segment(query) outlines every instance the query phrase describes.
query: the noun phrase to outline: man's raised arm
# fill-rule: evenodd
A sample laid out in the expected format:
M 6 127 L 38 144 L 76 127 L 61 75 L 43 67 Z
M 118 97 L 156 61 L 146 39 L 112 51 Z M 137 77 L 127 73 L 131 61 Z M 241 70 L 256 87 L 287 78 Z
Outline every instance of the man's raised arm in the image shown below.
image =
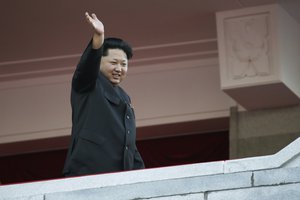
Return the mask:
M 99 20 L 95 14 L 90 15 L 86 11 L 85 16 L 86 20 L 91 26 L 93 30 L 93 36 L 92 40 L 87 47 L 82 55 L 78 64 L 75 71 L 72 82 L 72 85 L 75 91 L 80 92 L 85 92 L 93 88 L 96 82 L 99 72 L 99 68 L 101 56 L 102 52 L 101 47 L 104 41 L 104 27 L 103 23 Z
M 90 16 L 88 12 L 85 13 L 85 14 L 87 22 L 90 24 L 94 31 L 92 46 L 93 46 L 93 49 L 99 49 L 102 45 L 104 41 L 104 27 L 103 23 L 99 20 L 98 19 L 96 15 L 94 13 Z

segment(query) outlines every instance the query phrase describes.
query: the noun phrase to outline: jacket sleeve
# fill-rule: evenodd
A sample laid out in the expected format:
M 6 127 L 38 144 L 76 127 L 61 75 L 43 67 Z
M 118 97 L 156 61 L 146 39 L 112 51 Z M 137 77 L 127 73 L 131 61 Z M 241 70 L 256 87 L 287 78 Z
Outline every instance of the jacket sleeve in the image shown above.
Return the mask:
M 84 52 L 81 57 L 79 62 L 74 73 L 72 81 L 72 87 L 76 92 L 81 93 L 87 92 L 93 89 L 96 83 L 96 80 L 98 76 L 99 72 L 101 56 L 102 56 L 102 47 L 98 49 L 93 49 L 92 46 L 92 41 L 90 41 Z

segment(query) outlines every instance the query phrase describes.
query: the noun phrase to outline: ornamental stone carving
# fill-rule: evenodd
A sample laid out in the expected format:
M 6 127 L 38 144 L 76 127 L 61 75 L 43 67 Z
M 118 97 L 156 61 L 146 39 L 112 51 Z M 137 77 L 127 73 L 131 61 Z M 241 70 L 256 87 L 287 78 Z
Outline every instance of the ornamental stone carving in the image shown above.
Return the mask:
M 270 55 L 271 49 L 269 43 L 270 32 L 268 24 L 268 15 L 263 14 L 261 15 L 249 16 L 237 18 L 230 18 L 224 21 L 226 35 L 225 35 L 227 58 L 227 66 L 229 67 L 228 71 L 231 79 L 241 79 L 254 77 L 259 76 L 266 76 L 270 75 L 272 65 L 270 65 Z

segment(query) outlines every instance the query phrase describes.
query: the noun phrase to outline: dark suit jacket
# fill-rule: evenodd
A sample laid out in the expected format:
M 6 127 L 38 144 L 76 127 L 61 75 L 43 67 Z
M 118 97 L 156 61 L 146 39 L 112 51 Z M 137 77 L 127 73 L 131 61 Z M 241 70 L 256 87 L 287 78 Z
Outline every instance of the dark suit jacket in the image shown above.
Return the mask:
M 97 50 L 92 49 L 91 41 L 82 56 L 74 74 L 72 82 L 71 100 L 72 112 L 72 130 L 71 141 L 68 152 L 63 173 L 67 176 L 81 175 L 128 170 L 144 168 L 144 164 L 135 144 L 136 136 L 135 116 L 129 96 L 118 86 L 113 86 L 109 80 L 99 71 L 99 66 L 102 52 L 101 48 Z

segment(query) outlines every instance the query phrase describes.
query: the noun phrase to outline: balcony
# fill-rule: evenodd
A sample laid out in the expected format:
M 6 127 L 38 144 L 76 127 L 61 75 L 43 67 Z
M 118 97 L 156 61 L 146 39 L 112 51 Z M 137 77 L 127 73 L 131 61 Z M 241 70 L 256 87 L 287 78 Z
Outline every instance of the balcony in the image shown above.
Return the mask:
M 176 166 L 115 173 L 77 177 L 19 184 L 6 185 L 0 186 L 0 200 L 55 200 L 62 200 L 69 199 L 76 200 L 87 199 L 92 200 L 97 199 L 106 200 L 125 200 L 148 199 L 159 200 L 170 199 L 191 200 L 195 199 L 199 200 L 213 200 L 228 199 L 232 200 L 249 199 L 257 199 L 261 200 L 274 199 L 281 199 L 298 200 L 300 195 L 300 138 L 299 138 L 274 155 L 247 158 L 241 159 Z

